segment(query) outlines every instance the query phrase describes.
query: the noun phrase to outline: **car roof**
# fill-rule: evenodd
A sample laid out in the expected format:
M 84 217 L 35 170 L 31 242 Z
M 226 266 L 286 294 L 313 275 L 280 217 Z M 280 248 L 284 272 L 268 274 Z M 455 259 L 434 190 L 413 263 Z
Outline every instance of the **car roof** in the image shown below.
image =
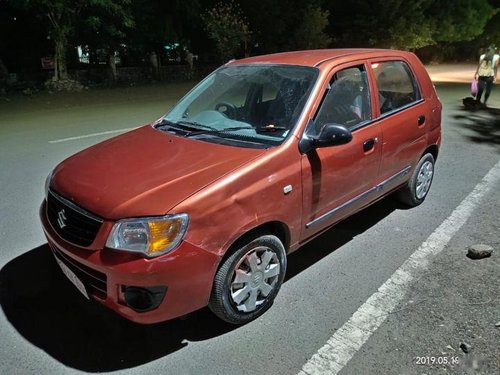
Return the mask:
M 383 49 L 351 48 L 347 48 L 345 49 L 328 49 L 310 50 L 287 52 L 265 55 L 251 57 L 238 60 L 232 60 L 227 64 L 254 64 L 258 63 L 267 64 L 284 64 L 293 65 L 312 66 L 310 67 L 318 66 L 324 62 L 341 58 L 359 58 L 359 59 L 375 57 L 383 55 L 386 56 L 400 56 L 408 53 L 401 51 Z

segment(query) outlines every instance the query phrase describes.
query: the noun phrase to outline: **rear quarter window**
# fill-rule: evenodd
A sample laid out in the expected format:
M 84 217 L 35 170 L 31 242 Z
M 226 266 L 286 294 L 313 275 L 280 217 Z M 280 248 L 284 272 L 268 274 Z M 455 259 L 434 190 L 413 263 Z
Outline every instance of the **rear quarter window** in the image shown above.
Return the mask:
M 373 63 L 372 67 L 376 80 L 379 97 L 379 108 L 381 114 L 397 110 L 420 100 L 421 94 L 416 80 L 407 63 L 400 61 L 386 61 L 382 62 Z

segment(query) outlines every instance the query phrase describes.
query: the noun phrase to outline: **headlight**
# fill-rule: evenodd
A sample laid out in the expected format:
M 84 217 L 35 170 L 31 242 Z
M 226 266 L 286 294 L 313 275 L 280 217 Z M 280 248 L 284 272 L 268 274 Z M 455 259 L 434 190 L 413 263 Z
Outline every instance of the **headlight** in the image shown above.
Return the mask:
M 53 171 L 53 169 L 48 175 L 45 181 L 45 198 L 47 198 L 51 180 L 52 179 Z
M 114 226 L 107 240 L 106 245 L 108 248 L 141 253 L 148 257 L 155 257 L 166 253 L 177 247 L 180 243 L 186 231 L 188 223 L 188 214 L 176 214 L 162 217 L 153 217 L 119 220 Z

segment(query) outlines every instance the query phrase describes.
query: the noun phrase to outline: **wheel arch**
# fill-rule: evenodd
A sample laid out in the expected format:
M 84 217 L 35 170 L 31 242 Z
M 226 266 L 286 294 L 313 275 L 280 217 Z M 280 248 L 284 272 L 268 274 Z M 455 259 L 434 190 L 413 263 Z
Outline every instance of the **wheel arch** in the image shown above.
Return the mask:
M 263 223 L 247 231 L 237 238 L 227 249 L 221 259 L 220 264 L 222 264 L 225 259 L 230 256 L 232 252 L 252 240 L 258 237 L 263 235 L 270 234 L 276 236 L 282 243 L 285 249 L 285 251 L 287 254 L 290 246 L 290 230 L 286 224 L 280 221 L 268 221 L 270 222 Z
M 439 149 L 437 145 L 434 144 L 427 147 L 423 153 L 420 158 L 422 158 L 425 154 L 429 153 L 434 157 L 434 161 L 436 161 L 439 153 Z
M 219 263 L 212 286 L 208 306 L 213 313 L 224 321 L 234 324 L 244 324 L 258 317 L 270 308 L 284 280 L 287 260 L 286 254 L 287 228 L 285 224 L 278 221 L 270 221 L 257 226 L 245 232 L 230 245 Z M 247 289 L 248 285 L 244 288 L 242 301 L 231 300 L 231 288 L 236 272 L 244 257 L 256 249 L 255 244 L 267 245 L 275 249 L 270 250 L 276 253 L 279 264 L 278 272 L 268 276 L 274 278 L 273 284 L 266 284 L 267 294 L 263 294 L 258 305 L 257 300 L 261 291 L 261 283 L 265 283 L 265 271 L 258 272 L 260 279 L 253 279 L 255 284 L 251 289 L 251 294 L 254 294 L 254 303 L 249 305 L 250 310 L 241 310 L 238 306 L 246 300 L 251 301 L 250 293 Z M 245 284 L 251 281 L 240 281 Z M 252 246 L 244 246 L 250 244 Z

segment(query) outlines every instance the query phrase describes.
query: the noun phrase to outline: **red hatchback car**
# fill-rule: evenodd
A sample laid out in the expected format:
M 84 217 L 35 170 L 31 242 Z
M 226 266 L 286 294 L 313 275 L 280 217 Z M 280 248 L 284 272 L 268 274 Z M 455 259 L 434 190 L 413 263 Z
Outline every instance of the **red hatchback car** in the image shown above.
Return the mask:
M 232 324 L 242 324 L 256 318 L 270 307 L 284 279 L 288 254 L 341 220 L 394 191 L 406 205 L 414 206 L 423 202 L 430 188 L 441 137 L 441 104 L 423 64 L 411 53 L 391 50 L 339 49 L 294 52 L 255 57 L 229 62 L 204 79 L 159 120 L 79 152 L 57 166 L 46 180 L 46 198 L 41 206 L 40 217 L 51 249 L 62 270 L 86 298 L 96 299 L 130 320 L 141 323 L 153 323 L 181 316 L 208 305 L 217 316 Z

